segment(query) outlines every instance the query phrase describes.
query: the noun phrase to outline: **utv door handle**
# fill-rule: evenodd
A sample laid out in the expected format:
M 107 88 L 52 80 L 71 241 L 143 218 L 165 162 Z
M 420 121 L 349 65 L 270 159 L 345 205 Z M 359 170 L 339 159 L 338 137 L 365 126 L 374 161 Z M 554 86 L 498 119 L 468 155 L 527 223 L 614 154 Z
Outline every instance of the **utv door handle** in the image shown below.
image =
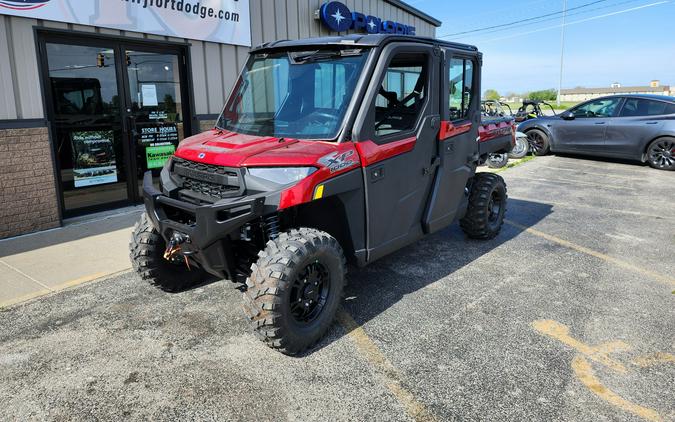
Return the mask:
M 383 166 L 379 166 L 374 168 L 370 170 L 371 178 L 371 182 L 376 182 L 384 178 L 384 168 Z

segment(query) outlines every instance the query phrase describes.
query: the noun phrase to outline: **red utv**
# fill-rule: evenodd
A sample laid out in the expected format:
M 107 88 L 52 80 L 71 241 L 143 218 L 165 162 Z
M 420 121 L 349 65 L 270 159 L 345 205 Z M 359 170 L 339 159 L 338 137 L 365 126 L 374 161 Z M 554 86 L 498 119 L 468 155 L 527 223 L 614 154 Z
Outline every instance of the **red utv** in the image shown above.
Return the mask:
M 165 290 L 176 291 L 190 287 L 210 274 L 235 281 L 245 280 L 244 309 L 255 331 L 268 346 L 293 355 L 316 343 L 331 324 L 342 299 L 347 261 L 361 267 L 458 220 L 469 238 L 490 239 L 500 232 L 506 207 L 506 185 L 500 176 L 475 171 L 490 153 L 511 151 L 515 130 L 511 119 L 492 120 L 488 126 L 480 123 L 480 73 L 482 57 L 475 47 L 416 37 L 384 35 L 348 36 L 268 43 L 253 50 L 215 128 L 184 140 L 155 182 L 148 172 L 143 183 L 147 211 L 135 227 L 131 243 L 131 261 L 141 277 Z

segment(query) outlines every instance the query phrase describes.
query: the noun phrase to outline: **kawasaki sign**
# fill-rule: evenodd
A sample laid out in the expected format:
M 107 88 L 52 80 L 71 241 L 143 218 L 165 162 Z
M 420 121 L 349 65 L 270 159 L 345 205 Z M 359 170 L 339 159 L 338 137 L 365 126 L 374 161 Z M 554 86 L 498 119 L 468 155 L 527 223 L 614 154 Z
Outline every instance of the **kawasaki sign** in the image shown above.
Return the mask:
M 338 32 L 344 32 L 350 29 L 365 32 L 372 34 L 382 33 L 408 35 L 415 35 L 415 27 L 369 15 L 358 12 L 352 12 L 347 6 L 340 2 L 336 1 L 332 1 L 322 5 L 319 11 L 319 16 L 324 25 L 333 31 Z
M 0 0 L 0 14 L 109 28 L 229 44 L 251 46 L 251 36 L 249 0 Z

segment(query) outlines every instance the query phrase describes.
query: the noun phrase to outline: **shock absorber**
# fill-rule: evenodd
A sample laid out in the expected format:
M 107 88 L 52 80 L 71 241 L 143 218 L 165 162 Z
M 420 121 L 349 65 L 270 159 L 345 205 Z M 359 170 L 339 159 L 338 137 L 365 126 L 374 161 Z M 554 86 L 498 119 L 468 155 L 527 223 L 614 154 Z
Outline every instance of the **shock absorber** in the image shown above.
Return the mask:
M 266 236 L 268 240 L 273 240 L 279 237 L 279 226 L 280 228 L 279 218 L 277 214 L 269 216 L 264 219 L 264 227 Z

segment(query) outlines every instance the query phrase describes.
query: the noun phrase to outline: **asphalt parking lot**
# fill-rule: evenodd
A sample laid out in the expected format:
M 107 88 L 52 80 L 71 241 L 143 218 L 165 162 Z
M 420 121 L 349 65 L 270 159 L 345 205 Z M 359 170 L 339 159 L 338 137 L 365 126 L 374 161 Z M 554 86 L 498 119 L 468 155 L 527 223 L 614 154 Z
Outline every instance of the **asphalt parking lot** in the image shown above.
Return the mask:
M 455 225 L 360 270 L 351 270 L 344 308 L 328 336 L 307 354 L 292 359 L 268 349 L 251 334 L 240 308 L 241 293 L 229 282 L 214 282 L 177 295 L 164 293 L 144 284 L 130 272 L 0 311 L 0 420 L 130 419 L 271 420 L 613 420 L 675 420 L 675 225 L 674 174 L 636 165 L 562 157 L 542 157 L 501 173 L 509 185 L 508 223 L 498 238 L 488 242 L 468 241 Z

